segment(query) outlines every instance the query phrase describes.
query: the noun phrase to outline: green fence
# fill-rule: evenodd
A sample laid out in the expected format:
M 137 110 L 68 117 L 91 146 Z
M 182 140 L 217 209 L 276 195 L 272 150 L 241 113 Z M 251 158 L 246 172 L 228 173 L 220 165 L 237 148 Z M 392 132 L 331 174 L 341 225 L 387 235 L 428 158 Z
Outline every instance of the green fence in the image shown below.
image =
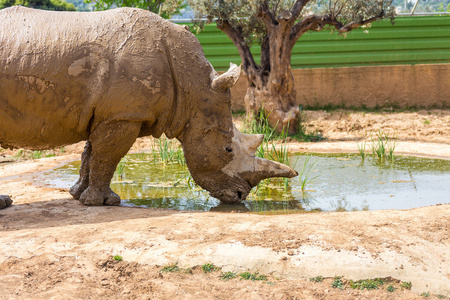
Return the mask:
M 309 32 L 303 35 L 298 41 L 292 52 L 291 64 L 293 68 L 316 68 L 354 66 L 388 65 L 403 64 L 450 63 L 450 16 L 398 17 L 394 26 L 389 21 L 375 22 L 366 34 L 365 29 L 358 29 L 351 32 L 345 38 L 329 31 L 315 32 Z M 237 50 L 231 41 L 226 35 L 216 28 L 215 24 L 205 25 L 205 30 L 197 35 L 203 47 L 206 56 L 217 70 L 226 70 L 229 66 L 229 62 L 240 63 L 241 61 Z M 251 51 L 259 62 L 260 47 L 254 46 Z

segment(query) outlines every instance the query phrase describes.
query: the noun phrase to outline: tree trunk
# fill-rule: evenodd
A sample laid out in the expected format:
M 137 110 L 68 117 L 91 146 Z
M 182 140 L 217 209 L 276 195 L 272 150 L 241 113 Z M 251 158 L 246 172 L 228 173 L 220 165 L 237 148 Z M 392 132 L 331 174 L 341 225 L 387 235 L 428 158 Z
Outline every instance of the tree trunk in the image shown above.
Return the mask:
M 298 128 L 299 116 L 299 108 L 296 102 L 296 93 L 293 87 L 294 83 L 292 73 L 288 65 L 286 72 L 277 72 L 271 71 L 269 76 L 261 75 L 268 78 L 258 78 L 258 80 L 253 80 L 247 76 L 249 83 L 246 95 L 244 99 L 248 120 L 258 117 L 261 109 L 263 109 L 270 125 L 279 133 L 288 130 L 289 134 L 295 134 Z
M 287 20 L 280 20 L 276 23 L 269 26 L 268 33 L 261 43 L 261 61 L 260 66 L 256 64 L 248 46 L 243 38 L 241 29 L 232 27 L 226 20 L 221 20 L 217 22 L 218 28 L 227 34 L 236 46 L 241 56 L 244 75 L 247 77 L 249 84 L 246 95 L 244 99 L 247 113 L 247 119 L 253 118 L 259 116 L 260 109 L 263 109 L 270 125 L 279 133 L 288 130 L 289 134 L 296 134 L 300 115 L 295 93 L 293 76 L 290 66 L 290 62 L 292 49 L 296 42 L 291 42 L 290 31 L 294 21 L 290 20 L 288 15 Z
M 296 134 L 300 115 L 298 105 L 296 99 L 296 92 L 294 88 L 294 80 L 290 65 L 291 54 L 294 43 L 290 40 L 290 32 L 292 25 L 287 21 L 279 20 L 276 25 L 271 25 L 266 36 L 261 44 L 261 63 L 256 70 L 250 66 L 244 68 L 244 72 L 247 76 L 249 85 L 245 99 L 246 110 L 248 118 L 253 117 L 262 109 L 264 110 L 269 123 L 277 132 L 288 131 L 289 134 Z

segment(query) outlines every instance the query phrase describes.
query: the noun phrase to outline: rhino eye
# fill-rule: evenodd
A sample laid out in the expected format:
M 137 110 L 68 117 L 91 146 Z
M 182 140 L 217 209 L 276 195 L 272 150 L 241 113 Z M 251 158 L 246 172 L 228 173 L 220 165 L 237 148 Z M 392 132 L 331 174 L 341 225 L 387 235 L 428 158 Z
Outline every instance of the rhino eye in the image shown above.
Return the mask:
M 231 147 L 225 147 L 224 149 L 229 153 L 231 153 L 233 151 Z

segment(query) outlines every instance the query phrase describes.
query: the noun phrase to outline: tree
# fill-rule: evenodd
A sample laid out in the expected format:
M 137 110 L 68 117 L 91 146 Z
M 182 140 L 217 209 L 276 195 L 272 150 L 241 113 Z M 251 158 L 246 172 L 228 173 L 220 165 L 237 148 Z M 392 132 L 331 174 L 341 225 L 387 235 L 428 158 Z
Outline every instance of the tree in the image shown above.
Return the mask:
M 445 10 L 444 8 L 444 4 L 442 3 L 441 2 L 436 10 L 438 12 L 450 12 L 450 2 L 449 2 Z
M 290 64 L 292 49 L 299 38 L 308 31 L 320 31 L 326 28 L 330 28 L 343 35 L 356 28 L 363 26 L 369 26 L 372 22 L 385 18 L 395 19 L 395 11 L 391 0 L 188 0 L 189 4 L 196 13 L 196 21 L 206 18 L 210 22 L 215 20 L 217 27 L 231 39 L 237 48 L 241 58 L 243 72 L 249 83 L 245 100 L 246 109 L 248 118 L 254 117 L 260 109 L 264 110 L 270 125 L 276 128 L 278 132 L 288 127 L 290 135 L 296 132 L 299 119 L 299 112 Z M 257 64 L 250 50 L 251 45 L 256 42 L 260 44 L 261 50 L 260 63 Z
M 138 8 L 145 9 L 158 14 L 162 17 L 167 19 L 168 18 L 175 14 L 178 14 L 182 8 L 186 7 L 185 0 L 86 0 L 87 3 L 93 3 L 97 10 L 104 10 L 109 9 L 113 7 L 134 7 Z
M 72 11 L 75 11 L 76 9 L 74 5 L 66 2 L 62 0 L 0 0 L 0 9 L 12 6 L 18 5 L 35 8 L 47 10 Z

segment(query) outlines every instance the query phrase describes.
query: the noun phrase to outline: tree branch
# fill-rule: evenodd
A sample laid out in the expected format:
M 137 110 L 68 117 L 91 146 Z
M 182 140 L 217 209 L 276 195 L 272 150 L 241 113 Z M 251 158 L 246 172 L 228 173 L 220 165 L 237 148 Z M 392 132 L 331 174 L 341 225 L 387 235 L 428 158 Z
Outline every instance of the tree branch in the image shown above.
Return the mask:
M 330 25 L 336 27 L 341 27 L 344 25 L 338 21 L 334 18 L 328 15 L 312 15 L 307 17 L 293 26 L 291 30 L 290 36 L 290 40 L 293 46 L 300 37 L 307 31 L 312 30 L 318 31 L 322 30 L 325 25 Z
M 380 19 L 385 15 L 383 9 L 379 14 L 371 18 L 365 20 L 359 21 L 354 21 L 344 25 L 333 16 L 331 15 L 312 15 L 307 17 L 303 20 L 294 25 L 291 31 L 290 35 L 290 39 L 292 47 L 293 47 L 298 39 L 306 32 L 310 30 L 320 31 L 327 25 L 335 27 L 340 33 L 345 33 L 350 31 L 361 26 L 371 23 Z
M 226 20 L 220 20 L 220 19 L 216 21 L 218 29 L 225 33 L 231 39 L 238 50 L 242 61 L 242 65 L 243 69 L 247 76 L 253 76 L 258 68 L 256 63 L 251 52 L 242 35 L 238 28 L 233 28 L 231 24 Z
M 258 7 L 258 12 L 257 17 L 261 19 L 265 24 L 269 30 L 274 26 L 278 25 L 278 21 L 276 20 L 274 16 L 270 11 L 266 0 Z
M 297 0 L 296 2 L 290 10 L 294 19 L 297 19 L 299 15 L 308 2 L 310 2 L 310 0 Z
M 384 14 L 384 13 L 383 9 L 378 15 L 373 17 L 366 20 L 359 21 L 357 22 L 355 21 L 348 24 L 339 29 L 340 28 L 337 28 L 341 34 L 342 33 L 348 32 L 350 31 L 361 26 L 371 23 L 378 20 L 382 18 Z

